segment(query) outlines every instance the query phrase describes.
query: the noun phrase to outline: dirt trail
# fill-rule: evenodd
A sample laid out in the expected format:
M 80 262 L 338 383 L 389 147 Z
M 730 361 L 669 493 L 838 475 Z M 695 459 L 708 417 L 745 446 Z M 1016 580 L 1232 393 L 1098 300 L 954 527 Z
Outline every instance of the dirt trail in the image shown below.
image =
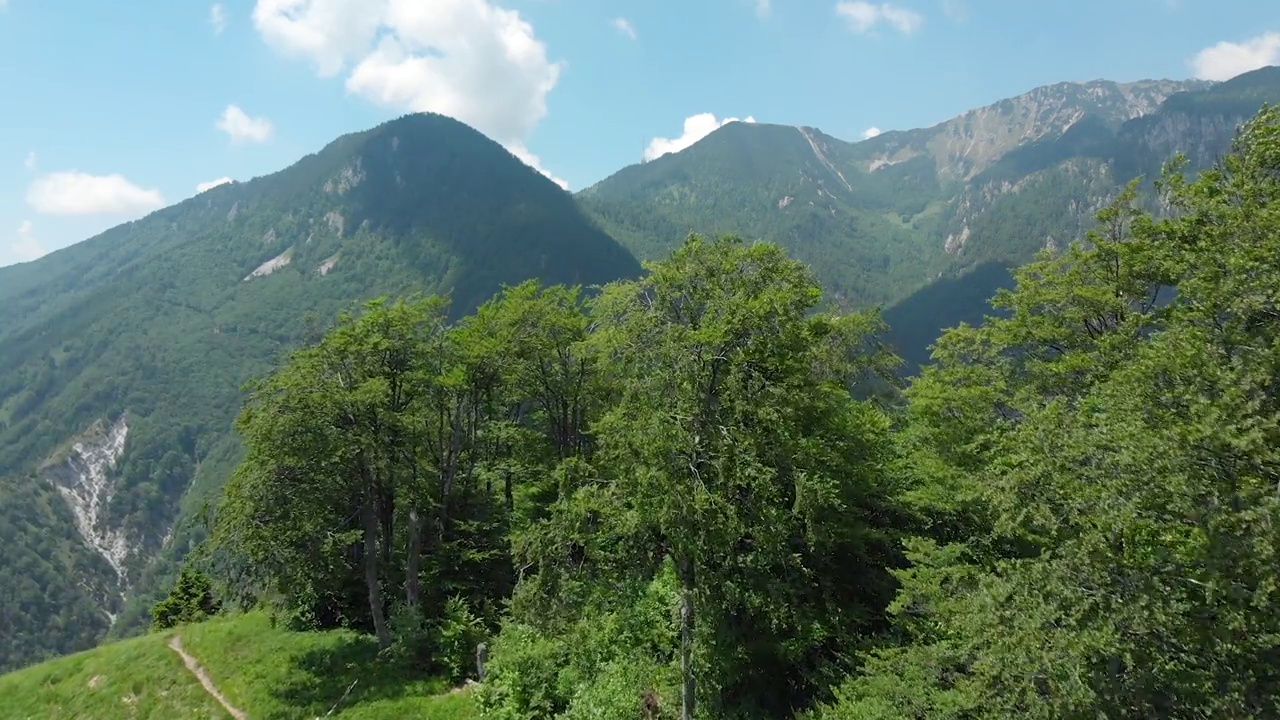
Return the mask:
M 182 658 L 187 668 L 200 682 L 208 694 L 218 701 L 235 720 L 248 720 L 247 714 L 233 706 L 214 684 L 211 679 L 195 658 L 184 650 L 180 637 L 175 633 L 167 645 Z

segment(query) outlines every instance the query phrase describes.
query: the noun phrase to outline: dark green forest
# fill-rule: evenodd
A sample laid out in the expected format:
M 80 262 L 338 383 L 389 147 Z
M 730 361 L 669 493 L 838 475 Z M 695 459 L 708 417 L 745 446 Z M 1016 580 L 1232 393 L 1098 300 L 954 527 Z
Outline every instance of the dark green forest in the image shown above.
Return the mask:
M 695 235 L 640 277 L 587 287 L 528 282 L 508 287 L 470 314 L 435 296 L 389 297 L 360 305 L 253 385 L 236 425 L 246 451 L 157 622 L 161 624 L 260 606 L 294 628 L 349 627 L 375 635 L 386 663 L 408 660 L 458 681 L 477 675 L 477 646 L 484 645 L 484 677 L 476 692 L 484 718 L 581 718 L 1252 718 L 1280 716 L 1280 182 L 1280 111 L 1265 109 L 1240 130 L 1231 151 L 1192 180 L 1175 159 L 1153 185 L 1167 211 L 1153 217 L 1136 181 L 1107 206 L 1082 241 L 1046 249 L 998 292 L 986 319 L 946 330 L 919 376 L 903 386 L 878 312 L 832 313 L 812 270 L 775 244 Z

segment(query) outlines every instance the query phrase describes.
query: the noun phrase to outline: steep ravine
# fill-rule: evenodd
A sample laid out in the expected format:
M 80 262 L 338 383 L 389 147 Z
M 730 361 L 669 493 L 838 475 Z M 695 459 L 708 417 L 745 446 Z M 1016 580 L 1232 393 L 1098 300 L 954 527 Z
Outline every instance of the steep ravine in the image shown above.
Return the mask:
M 58 490 L 75 517 L 77 530 L 88 546 L 105 559 L 115 571 L 122 594 L 128 583 L 125 562 L 132 550 L 124 529 L 110 527 L 103 516 L 115 492 L 111 474 L 124 451 L 129 432 L 128 419 L 123 415 L 114 421 L 99 421 L 82 434 L 62 456 L 53 458 L 42 468 L 41 475 Z

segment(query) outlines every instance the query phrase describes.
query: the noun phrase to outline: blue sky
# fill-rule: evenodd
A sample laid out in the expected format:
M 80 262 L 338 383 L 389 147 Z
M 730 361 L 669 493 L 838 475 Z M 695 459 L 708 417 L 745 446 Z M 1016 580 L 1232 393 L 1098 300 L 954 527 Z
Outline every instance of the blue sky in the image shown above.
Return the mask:
M 971 108 L 1059 80 L 1225 77 L 1265 64 L 1280 64 L 1280 4 L 1272 0 L 842 0 L 221 0 L 0 0 L 0 86 L 9 108 L 0 137 L 0 266 L 29 259 L 196 194 L 197 186 L 224 178 L 244 180 L 280 169 L 338 136 L 414 110 L 437 110 L 468 122 L 573 189 L 583 188 L 649 153 L 677 149 L 729 117 L 814 126 L 840 138 L 857 139 L 869 128 L 898 129 L 931 125 Z

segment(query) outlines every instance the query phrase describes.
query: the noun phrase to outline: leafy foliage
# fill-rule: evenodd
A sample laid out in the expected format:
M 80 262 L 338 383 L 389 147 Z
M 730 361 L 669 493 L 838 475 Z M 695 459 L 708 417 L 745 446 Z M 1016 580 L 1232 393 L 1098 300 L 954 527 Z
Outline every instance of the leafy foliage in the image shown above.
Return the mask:
M 153 608 L 151 613 L 153 630 L 164 630 L 178 625 L 199 622 L 220 613 L 221 604 L 215 594 L 212 582 L 208 576 L 189 563 L 182 568 L 178 580 L 167 597 Z
M 965 488 L 973 509 L 953 538 L 920 538 L 911 543 L 913 567 L 898 573 L 904 586 L 894 606 L 904 643 L 872 653 L 865 674 L 852 678 L 823 716 L 832 718 L 1127 717 L 1262 717 L 1277 713 L 1275 578 L 1280 540 L 1276 533 L 1280 407 L 1275 406 L 1278 227 L 1280 202 L 1280 112 L 1266 109 L 1240 132 L 1232 153 L 1193 183 L 1172 172 L 1161 182 L 1175 216 L 1157 221 L 1132 207 L 1132 191 L 1100 216 L 1102 229 L 1085 244 L 1019 271 L 1017 287 L 999 297 L 1009 316 L 953 330 L 939 344 L 936 364 L 910 391 L 915 421 L 938 444 L 936 457 Z M 1157 301 L 1172 286 L 1177 297 Z
M 371 301 L 255 386 L 238 423 L 247 451 L 217 510 L 215 532 L 204 551 L 233 598 L 270 606 L 297 628 L 343 627 L 375 634 L 379 648 L 459 680 L 478 671 L 472 655 L 481 639 L 498 628 L 483 704 L 498 716 L 551 712 L 571 717 L 633 713 L 642 703 L 661 715 L 680 705 L 690 717 L 699 701 L 718 716 L 747 717 L 805 707 L 844 672 L 843 645 L 878 627 L 895 585 L 886 568 L 898 562 L 886 471 L 894 456 L 887 416 L 850 393 L 890 371 L 891 362 L 871 339 L 881 328 L 873 315 L 814 315 L 822 293 L 804 266 L 770 245 L 691 237 L 681 251 L 639 281 L 611 283 L 589 302 L 577 288 L 526 283 L 505 290 L 472 315 L 452 323 L 440 298 Z M 531 663 L 560 678 L 540 689 L 508 674 Z M 510 596 L 513 612 L 499 625 L 502 602 Z

